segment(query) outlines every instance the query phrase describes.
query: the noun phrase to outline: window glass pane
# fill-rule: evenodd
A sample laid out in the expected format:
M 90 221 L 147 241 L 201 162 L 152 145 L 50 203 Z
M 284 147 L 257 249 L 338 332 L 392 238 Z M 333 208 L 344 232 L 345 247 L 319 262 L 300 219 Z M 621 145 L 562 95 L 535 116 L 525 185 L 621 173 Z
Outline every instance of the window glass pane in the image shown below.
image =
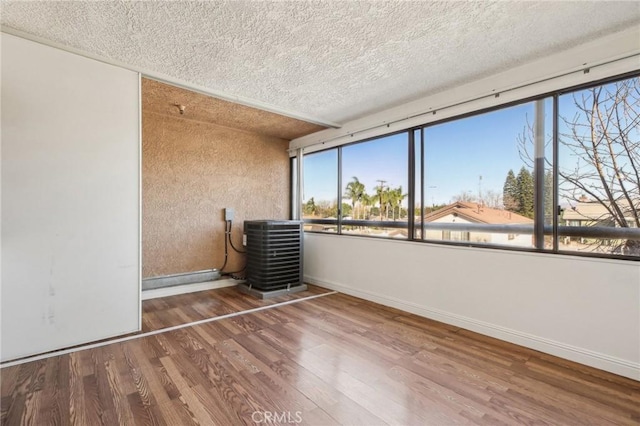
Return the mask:
M 302 215 L 303 219 L 318 220 L 324 219 L 326 223 L 306 223 L 304 227 L 306 231 L 325 232 L 337 232 L 337 186 L 338 173 L 337 148 L 325 151 L 303 155 L 303 180 Z
M 545 117 L 540 126 L 536 126 L 536 113 L 535 102 L 528 103 L 424 128 L 424 174 L 425 208 L 424 223 L 426 240 L 450 241 L 529 248 L 534 248 L 533 232 L 534 228 L 534 187 L 535 143 L 537 132 L 541 132 L 540 142 L 551 144 L 551 99 L 543 101 Z
M 563 95 L 559 99 L 559 202 L 563 209 L 559 231 L 559 249 L 566 251 L 620 255 L 640 256 L 640 78 L 633 78 Z
M 346 146 L 342 148 L 343 210 L 342 233 L 395 238 L 407 238 L 408 221 L 407 201 L 408 163 L 408 133 L 401 133 L 369 141 Z

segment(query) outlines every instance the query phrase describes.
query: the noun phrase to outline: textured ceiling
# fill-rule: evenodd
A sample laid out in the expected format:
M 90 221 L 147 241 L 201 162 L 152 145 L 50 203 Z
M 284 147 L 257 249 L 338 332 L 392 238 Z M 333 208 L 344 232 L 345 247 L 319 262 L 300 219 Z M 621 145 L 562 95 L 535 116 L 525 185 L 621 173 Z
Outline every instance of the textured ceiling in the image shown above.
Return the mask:
M 142 99 L 143 111 L 174 116 L 238 129 L 254 133 L 290 140 L 322 130 L 324 127 L 258 109 L 218 99 L 212 97 L 145 78 L 142 82 Z M 175 104 L 185 106 L 184 112 L 181 116 L 179 108 Z
M 634 25 L 640 21 L 640 2 L 558 2 L 493 2 L 313 1 L 286 1 L 132 2 L 123 0 L 104 2 L 18 2 L 2 0 L 1 22 L 5 26 L 142 69 L 164 74 L 230 96 L 256 100 L 274 107 L 330 121 L 343 122 L 495 73 Z

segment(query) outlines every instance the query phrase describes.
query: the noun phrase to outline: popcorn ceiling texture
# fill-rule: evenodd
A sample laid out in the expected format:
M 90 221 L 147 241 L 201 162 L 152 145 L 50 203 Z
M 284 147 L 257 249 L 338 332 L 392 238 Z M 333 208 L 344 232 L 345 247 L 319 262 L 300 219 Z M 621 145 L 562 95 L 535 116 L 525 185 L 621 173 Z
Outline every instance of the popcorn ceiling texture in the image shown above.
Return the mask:
M 118 0 L 106 2 L 38 2 L 2 1 L 1 21 L 3 25 L 91 53 L 164 74 L 229 95 L 258 100 L 279 108 L 331 121 L 344 122 L 474 80 L 574 46 L 606 34 L 636 25 L 640 18 L 640 3 L 592 1 L 569 2 L 551 1 L 478 2 L 328 1 L 272 1 L 136 2 Z
M 224 259 L 224 224 L 223 209 L 227 207 L 235 209 L 233 240 L 236 247 L 241 248 L 242 224 L 244 220 L 259 219 L 287 219 L 289 215 L 289 190 L 290 186 L 288 140 L 215 125 L 188 118 L 188 108 L 182 117 L 177 110 L 158 114 L 148 102 L 143 102 L 142 121 L 142 270 L 143 278 L 222 267 Z M 229 260 L 226 271 L 240 270 L 244 264 L 244 258 L 229 248 Z M 143 99 L 148 99 L 145 92 L 150 86 L 143 83 Z M 185 94 L 185 104 L 191 104 Z

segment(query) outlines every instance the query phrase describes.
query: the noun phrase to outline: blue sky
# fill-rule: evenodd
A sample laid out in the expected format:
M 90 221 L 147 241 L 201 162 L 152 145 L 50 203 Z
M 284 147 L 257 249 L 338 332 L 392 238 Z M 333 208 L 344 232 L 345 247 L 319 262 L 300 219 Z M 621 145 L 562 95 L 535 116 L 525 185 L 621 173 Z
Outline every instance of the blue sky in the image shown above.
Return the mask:
M 524 163 L 519 156 L 517 138 L 526 126 L 526 120 L 533 121 L 535 103 L 531 102 L 509 108 L 425 128 L 425 205 L 449 203 L 457 195 L 466 191 L 478 195 L 480 175 L 482 178 L 482 191 L 491 190 L 501 193 L 505 178 L 509 169 L 513 169 L 516 175 Z M 373 193 L 378 179 L 384 179 L 390 187 L 402 186 L 405 193 L 408 187 L 408 177 L 407 173 L 408 137 L 406 132 L 366 142 L 343 146 L 343 188 L 355 175 L 364 183 L 368 193 Z M 313 196 L 315 200 L 335 200 L 337 183 L 337 150 L 332 151 L 305 155 L 305 185 L 304 202 Z M 544 103 L 547 108 L 547 133 L 551 133 L 551 100 Z
M 584 149 L 577 149 L 577 154 L 562 143 L 563 141 L 575 145 L 573 131 L 577 130 L 578 135 L 587 142 L 588 149 L 592 152 L 589 121 L 584 112 L 576 108 L 576 102 L 583 105 L 588 109 L 592 108 L 593 96 L 590 89 L 559 96 L 559 136 L 560 140 L 559 151 L 559 171 L 572 174 L 578 169 L 580 176 L 580 184 L 589 188 L 594 193 L 603 198 L 607 197 L 601 182 L 597 175 L 595 166 L 585 153 Z M 611 177 L 618 173 L 623 176 L 634 176 L 633 167 L 630 162 L 630 155 L 623 150 L 620 142 L 613 142 L 613 149 L 616 154 L 616 170 L 612 166 L 612 162 L 608 144 L 604 143 L 599 144 L 598 151 L 602 160 L 602 171 L 606 176 L 607 186 L 614 197 L 622 195 L 619 182 Z M 569 200 L 585 195 L 589 198 L 594 198 L 570 181 L 564 181 L 561 177 L 560 184 L 560 205 L 573 205 Z M 617 86 L 614 82 L 604 86 L 599 96 L 600 104 L 600 109 L 604 122 L 607 122 L 607 110 L 613 107 L 613 98 L 620 95 L 616 93 Z M 629 141 L 640 141 L 640 126 L 626 127 L 625 133 Z M 616 115 L 611 115 L 611 122 L 607 127 L 607 135 L 617 140 L 618 130 L 615 125 Z M 638 188 L 637 182 L 627 179 L 625 188 L 632 197 L 637 196 Z M 632 115 L 624 114 L 622 106 L 619 106 L 620 117 L 631 120 Z M 576 128 L 571 124 L 576 119 L 581 125 Z M 627 100 L 632 106 L 634 97 L 632 90 L 631 97 Z M 637 113 L 637 104 L 631 111 Z M 569 124 L 565 123 L 562 117 L 568 120 Z M 622 126 L 629 125 L 629 121 Z
M 375 192 L 374 188 L 381 184 L 376 180 L 385 180 L 384 185 L 394 189 L 402 185 L 404 194 L 408 189 L 408 137 L 407 133 L 403 133 L 364 143 L 350 145 L 343 148 L 343 189 L 355 175 L 365 186 L 366 192 L 371 194 Z
M 484 193 L 490 190 L 501 194 L 507 173 L 511 168 L 517 176 L 520 169 L 525 163 L 520 157 L 518 139 L 527 125 L 527 119 L 533 124 L 535 104 L 531 102 L 513 107 L 425 128 L 425 205 L 451 203 L 452 198 L 464 192 L 470 192 L 477 197 L 480 190 Z M 552 104 L 550 100 L 545 103 L 546 112 L 545 133 L 551 135 L 551 114 Z

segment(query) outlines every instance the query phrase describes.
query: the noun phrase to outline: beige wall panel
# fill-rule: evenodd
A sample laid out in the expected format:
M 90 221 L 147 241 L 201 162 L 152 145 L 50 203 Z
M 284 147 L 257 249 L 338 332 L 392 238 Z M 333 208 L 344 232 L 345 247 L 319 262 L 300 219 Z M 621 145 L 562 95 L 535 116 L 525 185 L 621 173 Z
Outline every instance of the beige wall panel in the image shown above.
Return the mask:
M 216 98 L 146 78 L 142 78 L 143 106 L 144 111 L 168 115 L 180 115 L 178 105 L 182 105 L 184 109 L 184 117 L 201 122 L 214 124 L 259 134 L 290 140 L 323 130 L 325 127 L 266 111 Z
M 289 215 L 289 161 L 287 140 L 242 131 L 189 119 L 186 115 L 167 115 L 151 112 L 143 106 L 142 183 L 143 216 L 142 221 L 142 270 L 143 278 L 222 267 L 224 259 L 224 224 L 223 209 L 227 207 L 235 210 L 233 237 L 235 246 L 241 248 L 242 221 L 256 219 L 287 219 Z M 229 261 L 225 270 L 236 271 L 244 266 L 244 258 L 229 248 Z

